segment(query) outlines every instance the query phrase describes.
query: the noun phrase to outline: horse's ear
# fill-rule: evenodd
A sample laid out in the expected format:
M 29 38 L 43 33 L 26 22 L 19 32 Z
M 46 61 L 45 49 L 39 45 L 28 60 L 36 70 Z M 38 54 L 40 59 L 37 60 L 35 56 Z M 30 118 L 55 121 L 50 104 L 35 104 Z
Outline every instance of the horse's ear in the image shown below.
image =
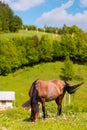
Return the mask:
M 30 100 L 27 100 L 26 102 L 22 104 L 22 108 L 26 109 L 27 110 L 31 108 Z

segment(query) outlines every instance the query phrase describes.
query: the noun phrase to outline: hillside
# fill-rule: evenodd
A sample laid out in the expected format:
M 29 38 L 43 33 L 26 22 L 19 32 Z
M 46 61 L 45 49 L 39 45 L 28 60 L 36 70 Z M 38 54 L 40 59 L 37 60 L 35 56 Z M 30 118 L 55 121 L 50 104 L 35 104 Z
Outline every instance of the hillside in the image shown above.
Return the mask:
M 45 35 L 45 34 L 51 37 L 56 38 L 54 37 L 59 37 L 59 41 L 60 39 L 60 35 L 58 35 L 50 33 L 45 33 L 38 31 L 39 32 L 35 31 L 30 31 L 32 30 L 28 31 L 24 30 L 20 30 L 19 32 L 14 32 L 16 33 L 12 32 L 14 33 L 10 32 L 12 33 L 4 33 L 0 34 L 0 38 L 8 38 L 21 37 L 34 37 L 32 36 L 36 35 L 40 38 L 43 36 L 41 35 Z
M 22 69 L 19 70 L 14 73 L 4 77 L 5 76 L 0 76 L 0 90 L 7 90 L 15 91 L 16 93 L 16 108 L 12 109 L 13 110 L 8 110 L 4 112 L 0 112 L 0 129 L 3 130 L 3 129 L 10 130 L 21 130 L 19 129 L 26 130 L 48 130 L 48 129 L 52 130 L 56 129 L 55 130 L 59 129 L 60 130 L 75 130 L 73 129 L 80 130 L 86 130 L 87 128 L 87 84 L 87 79 L 86 81 L 87 75 L 87 66 L 74 64 L 75 70 L 75 72 L 78 78 L 78 80 L 75 79 L 75 80 L 68 82 L 72 85 L 80 82 L 84 80 L 85 83 L 82 86 L 72 97 L 71 95 L 71 103 L 72 104 L 68 105 L 68 94 L 67 97 L 67 102 L 65 107 L 63 102 L 63 109 L 62 116 L 57 118 L 56 115 L 57 107 L 54 101 L 52 102 L 46 103 L 46 108 L 48 117 L 47 118 L 44 122 L 44 120 L 42 120 L 41 108 L 40 110 L 39 119 L 38 123 L 30 123 L 29 124 L 28 119 L 30 115 L 30 112 L 22 109 L 21 106 L 21 104 L 25 102 L 29 97 L 28 96 L 28 92 L 31 85 L 33 81 L 39 78 L 40 79 L 46 80 L 53 79 L 60 79 L 61 69 L 63 67 L 63 63 L 61 62 L 56 62 L 54 63 L 44 63 L 37 65 L 33 67 L 29 67 Z
M 21 69 L 17 71 L 12 74 L 8 74 L 10 75 L 3 77 L 5 76 L 0 76 L 0 90 L 11 90 L 16 92 L 16 106 L 20 106 L 28 97 L 28 91 L 33 81 L 37 79 L 49 80 L 52 79 L 60 79 L 61 69 L 63 65 L 63 63 L 61 62 L 57 62 L 53 63 L 44 63 L 37 65 L 33 67 L 27 67 L 23 69 Z M 76 95 L 76 97 L 75 101 L 78 100 L 83 97 L 83 98 L 87 98 L 85 94 L 87 87 L 86 89 L 87 80 L 86 82 L 87 73 L 87 69 L 86 71 L 87 66 L 81 65 L 75 65 L 75 72 L 77 76 L 80 75 L 80 79 L 78 80 L 76 80 L 70 81 L 71 86 L 72 85 L 76 83 L 81 82 L 83 79 L 85 82 L 85 83 L 79 90 Z M 80 99 L 80 103 L 82 102 L 84 105 L 83 100 L 81 101 Z M 81 95 L 79 98 L 79 94 Z M 86 99 L 85 102 L 87 102 Z M 80 107 L 82 107 L 81 105 Z

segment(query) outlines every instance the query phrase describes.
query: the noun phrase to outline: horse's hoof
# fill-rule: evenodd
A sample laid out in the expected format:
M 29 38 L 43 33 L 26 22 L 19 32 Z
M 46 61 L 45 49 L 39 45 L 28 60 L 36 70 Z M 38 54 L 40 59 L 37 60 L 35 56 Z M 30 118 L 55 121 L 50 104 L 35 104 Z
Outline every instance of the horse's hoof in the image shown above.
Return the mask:
M 29 122 L 33 122 L 34 120 L 30 118 L 29 117 Z
M 37 122 L 39 120 L 37 119 L 31 119 L 30 117 L 29 122 Z

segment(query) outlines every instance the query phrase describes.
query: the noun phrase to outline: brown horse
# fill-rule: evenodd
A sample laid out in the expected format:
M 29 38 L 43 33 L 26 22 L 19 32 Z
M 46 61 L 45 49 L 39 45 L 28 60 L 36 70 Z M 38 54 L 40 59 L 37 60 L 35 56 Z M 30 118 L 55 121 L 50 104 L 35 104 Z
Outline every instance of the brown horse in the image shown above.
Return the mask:
M 76 85 L 72 86 L 71 86 L 66 82 L 62 80 L 55 80 L 45 81 L 41 80 L 37 80 L 35 81 L 34 81 L 30 89 L 29 94 L 30 98 L 29 102 L 31 106 L 31 113 L 30 120 L 33 121 L 37 121 L 38 119 L 39 107 L 38 103 L 40 102 L 42 104 L 43 118 L 45 119 L 46 116 L 45 111 L 45 102 L 53 100 L 55 100 L 57 105 L 58 105 L 58 111 L 57 115 L 61 115 L 62 105 L 62 100 L 64 96 L 66 91 L 70 94 L 72 94 L 76 91 L 79 86 L 83 84 L 84 83 L 80 83 Z

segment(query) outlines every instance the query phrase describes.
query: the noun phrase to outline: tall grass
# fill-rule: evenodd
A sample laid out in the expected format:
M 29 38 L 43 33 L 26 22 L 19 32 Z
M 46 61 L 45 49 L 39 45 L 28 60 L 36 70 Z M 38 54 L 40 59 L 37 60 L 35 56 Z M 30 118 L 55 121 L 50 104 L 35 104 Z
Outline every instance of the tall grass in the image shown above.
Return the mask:
M 0 115 L 0 130 L 55 130 L 53 129 L 58 130 L 56 129 L 63 130 L 75 130 L 73 129 L 80 130 L 86 130 L 87 128 L 87 113 L 78 113 L 66 114 L 62 114 L 62 116 L 60 117 L 55 117 L 57 116 L 53 117 L 54 116 L 49 117 L 45 120 L 42 119 L 40 115 L 39 118 L 39 119 L 37 123 L 32 123 L 28 121 L 28 120 L 30 113 L 27 111 L 20 109 L 14 109 L 12 110 L 8 110 L 4 112 L 1 112 Z

